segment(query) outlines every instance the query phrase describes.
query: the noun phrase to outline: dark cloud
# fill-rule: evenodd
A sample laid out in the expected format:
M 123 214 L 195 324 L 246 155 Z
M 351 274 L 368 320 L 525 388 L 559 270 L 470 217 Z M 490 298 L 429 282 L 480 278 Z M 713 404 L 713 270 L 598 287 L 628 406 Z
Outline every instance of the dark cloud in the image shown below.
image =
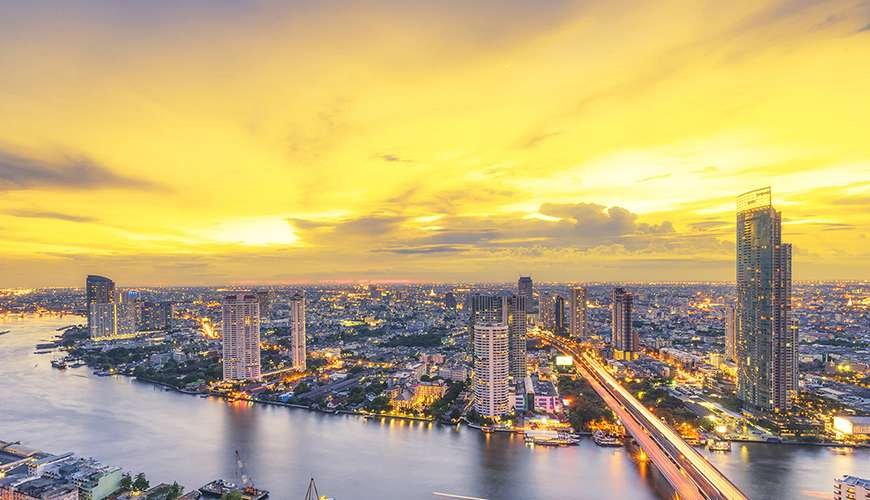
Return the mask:
M 89 216 L 84 216 L 51 211 L 35 210 L 11 210 L 6 212 L 9 215 L 26 218 L 40 218 L 53 219 L 72 222 L 84 223 L 97 221 L 97 219 Z
M 147 181 L 119 175 L 107 168 L 84 156 L 67 155 L 53 161 L 35 159 L 0 150 L 0 191 L 49 188 L 93 189 L 107 188 L 154 189 L 155 185 Z
M 399 155 L 388 153 L 389 154 L 383 154 L 378 156 L 381 160 L 389 162 L 411 163 L 411 160 L 399 156 Z
M 532 148 L 545 141 L 549 139 L 557 136 L 561 134 L 561 132 L 544 132 L 535 134 L 521 141 L 519 148 L 522 149 L 527 149 Z
M 856 31 L 859 32 L 863 32 L 870 31 L 870 23 L 867 24 L 858 30 Z
M 426 246 L 400 247 L 378 249 L 377 252 L 385 252 L 397 254 L 427 254 L 450 253 L 458 253 L 468 251 L 469 247 L 445 245 L 430 245 Z

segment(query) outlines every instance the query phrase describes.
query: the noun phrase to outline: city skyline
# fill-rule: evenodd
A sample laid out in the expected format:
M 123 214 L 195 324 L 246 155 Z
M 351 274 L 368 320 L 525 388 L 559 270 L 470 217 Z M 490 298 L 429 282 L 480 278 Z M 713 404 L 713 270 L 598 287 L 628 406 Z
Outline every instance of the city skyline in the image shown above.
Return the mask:
M 100 3 L 42 6 L 0 3 L 0 69 L 6 77 L 0 97 L 0 231 L 1 286 L 77 286 L 82 274 L 102 272 L 136 286 L 300 283 L 341 280 L 508 281 L 530 274 L 538 281 L 713 280 L 733 280 L 733 196 L 763 186 L 774 186 L 777 205 L 788 213 L 782 236 L 795 245 L 795 280 L 869 278 L 870 154 L 863 131 L 870 104 L 865 94 L 870 78 L 864 59 L 870 40 L 867 11 L 851 3 L 756 2 L 747 5 L 661 6 L 654 11 L 607 4 L 555 2 L 539 10 L 526 2 L 426 5 L 382 1 L 349 10 L 295 3 L 249 6 L 218 2 L 207 9 L 169 3 L 102 7 Z

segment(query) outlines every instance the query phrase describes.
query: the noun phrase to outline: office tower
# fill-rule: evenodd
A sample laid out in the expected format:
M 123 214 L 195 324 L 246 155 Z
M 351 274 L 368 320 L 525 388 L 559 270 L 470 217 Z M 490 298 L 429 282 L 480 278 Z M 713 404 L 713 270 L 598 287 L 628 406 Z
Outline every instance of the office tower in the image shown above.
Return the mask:
M 173 306 L 171 302 L 166 301 L 160 302 L 145 301 L 141 303 L 140 311 L 141 310 L 139 326 L 139 330 L 146 331 L 169 331 L 172 327 Z
M 736 260 L 737 300 L 736 309 L 738 384 L 738 397 L 749 411 L 787 411 L 790 407 L 792 397 L 798 389 L 797 376 L 796 330 L 791 320 L 791 245 L 781 243 L 781 213 L 772 208 L 770 187 L 744 193 L 737 198 Z
M 274 292 L 270 290 L 258 290 L 256 294 L 259 306 L 260 316 L 260 320 L 272 320 L 273 315 Z
M 518 295 L 524 297 L 528 309 L 531 310 L 533 302 L 533 282 L 532 278 L 527 276 L 519 277 L 518 284 Z
M 506 414 L 510 410 L 509 391 L 509 334 L 507 325 L 501 323 L 479 322 L 474 325 L 474 369 L 475 410 L 483 417 L 496 417 Z
M 138 292 L 131 290 L 126 290 L 118 293 L 116 303 L 116 334 L 121 336 L 126 335 L 132 335 L 136 333 L 139 322 L 139 307 Z
M 725 309 L 725 351 L 726 359 L 736 363 L 737 351 L 736 337 L 737 333 L 736 318 L 736 307 L 732 304 L 726 304 Z
M 116 328 L 115 285 L 113 281 L 105 277 L 94 275 L 88 275 L 86 279 L 86 301 L 89 336 L 93 339 L 110 338 L 116 336 Z
M 553 310 L 554 318 L 554 334 L 561 336 L 567 336 L 568 332 L 566 324 L 566 306 L 564 298 L 560 295 L 557 295 L 554 300 Z
M 257 295 L 249 293 L 238 293 L 224 296 L 222 310 L 223 379 L 228 381 L 249 379 L 256 380 L 260 378 L 260 338 L 259 305 Z
M 298 292 L 290 297 L 289 303 L 291 338 L 291 344 L 290 355 L 292 367 L 301 371 L 305 371 L 307 367 L 306 340 L 305 296 L 303 292 Z
M 456 297 L 452 291 L 448 291 L 445 295 L 444 300 L 446 308 L 450 310 L 456 310 L 457 304 Z
M 547 331 L 553 332 L 555 327 L 554 297 L 550 292 L 545 292 L 540 295 L 539 305 L 540 317 L 540 324 L 543 329 Z
M 506 301 L 505 311 L 509 334 L 509 360 L 510 374 L 514 383 L 521 383 L 525 381 L 527 370 L 527 361 L 526 357 L 527 345 L 527 302 L 524 296 L 513 295 L 515 296 L 502 298 Z
M 588 336 L 587 327 L 587 288 L 580 286 L 576 286 L 569 290 L 570 309 L 569 324 L 569 337 L 577 339 L 585 338 Z
M 612 316 L 612 345 L 614 358 L 620 360 L 630 360 L 637 359 L 639 352 L 639 341 L 638 336 L 632 325 L 632 297 L 631 293 L 622 288 L 615 288 L 612 292 L 611 296 L 612 302 L 611 308 Z

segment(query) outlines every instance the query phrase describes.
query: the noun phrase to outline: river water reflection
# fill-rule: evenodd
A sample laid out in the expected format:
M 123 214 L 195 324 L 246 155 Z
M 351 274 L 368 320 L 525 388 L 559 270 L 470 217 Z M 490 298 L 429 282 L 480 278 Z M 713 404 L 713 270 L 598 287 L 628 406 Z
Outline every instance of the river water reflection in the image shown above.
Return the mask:
M 601 449 L 585 439 L 575 448 L 527 448 L 521 438 L 425 423 L 329 415 L 309 411 L 206 399 L 171 392 L 124 377 L 96 377 L 87 368 L 52 370 L 49 355 L 34 355 L 33 345 L 55 334 L 56 328 L 81 321 L 77 318 L 30 317 L 22 319 L 0 319 L 0 331 L 12 330 L 0 338 L 0 440 L 15 441 L 54 452 L 72 451 L 132 470 L 145 472 L 153 481 L 178 481 L 191 489 L 218 477 L 235 478 L 235 449 L 242 454 L 255 484 L 271 490 L 273 499 L 303 498 L 309 477 L 315 477 L 321 493 L 345 499 L 432 499 L 435 491 L 490 499 L 655 498 L 656 477 L 645 464 L 638 464 L 625 449 Z M 833 477 L 845 473 L 870 477 L 870 453 L 864 451 L 841 455 L 824 448 L 759 445 L 737 445 L 731 454 L 711 454 L 711 460 L 753 498 L 830 498 Z

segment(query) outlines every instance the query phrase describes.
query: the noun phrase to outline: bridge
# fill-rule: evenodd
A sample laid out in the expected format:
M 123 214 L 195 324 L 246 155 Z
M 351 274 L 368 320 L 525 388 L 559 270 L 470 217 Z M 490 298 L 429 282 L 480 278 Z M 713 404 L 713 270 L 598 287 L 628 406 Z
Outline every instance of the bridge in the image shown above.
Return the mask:
M 623 425 L 674 489 L 680 499 L 737 500 L 749 499 L 735 485 L 672 429 L 664 423 L 635 398 L 591 356 L 582 352 L 576 342 L 544 332 L 532 334 L 574 358 L 577 370 L 590 384 L 596 392 L 619 418 Z

